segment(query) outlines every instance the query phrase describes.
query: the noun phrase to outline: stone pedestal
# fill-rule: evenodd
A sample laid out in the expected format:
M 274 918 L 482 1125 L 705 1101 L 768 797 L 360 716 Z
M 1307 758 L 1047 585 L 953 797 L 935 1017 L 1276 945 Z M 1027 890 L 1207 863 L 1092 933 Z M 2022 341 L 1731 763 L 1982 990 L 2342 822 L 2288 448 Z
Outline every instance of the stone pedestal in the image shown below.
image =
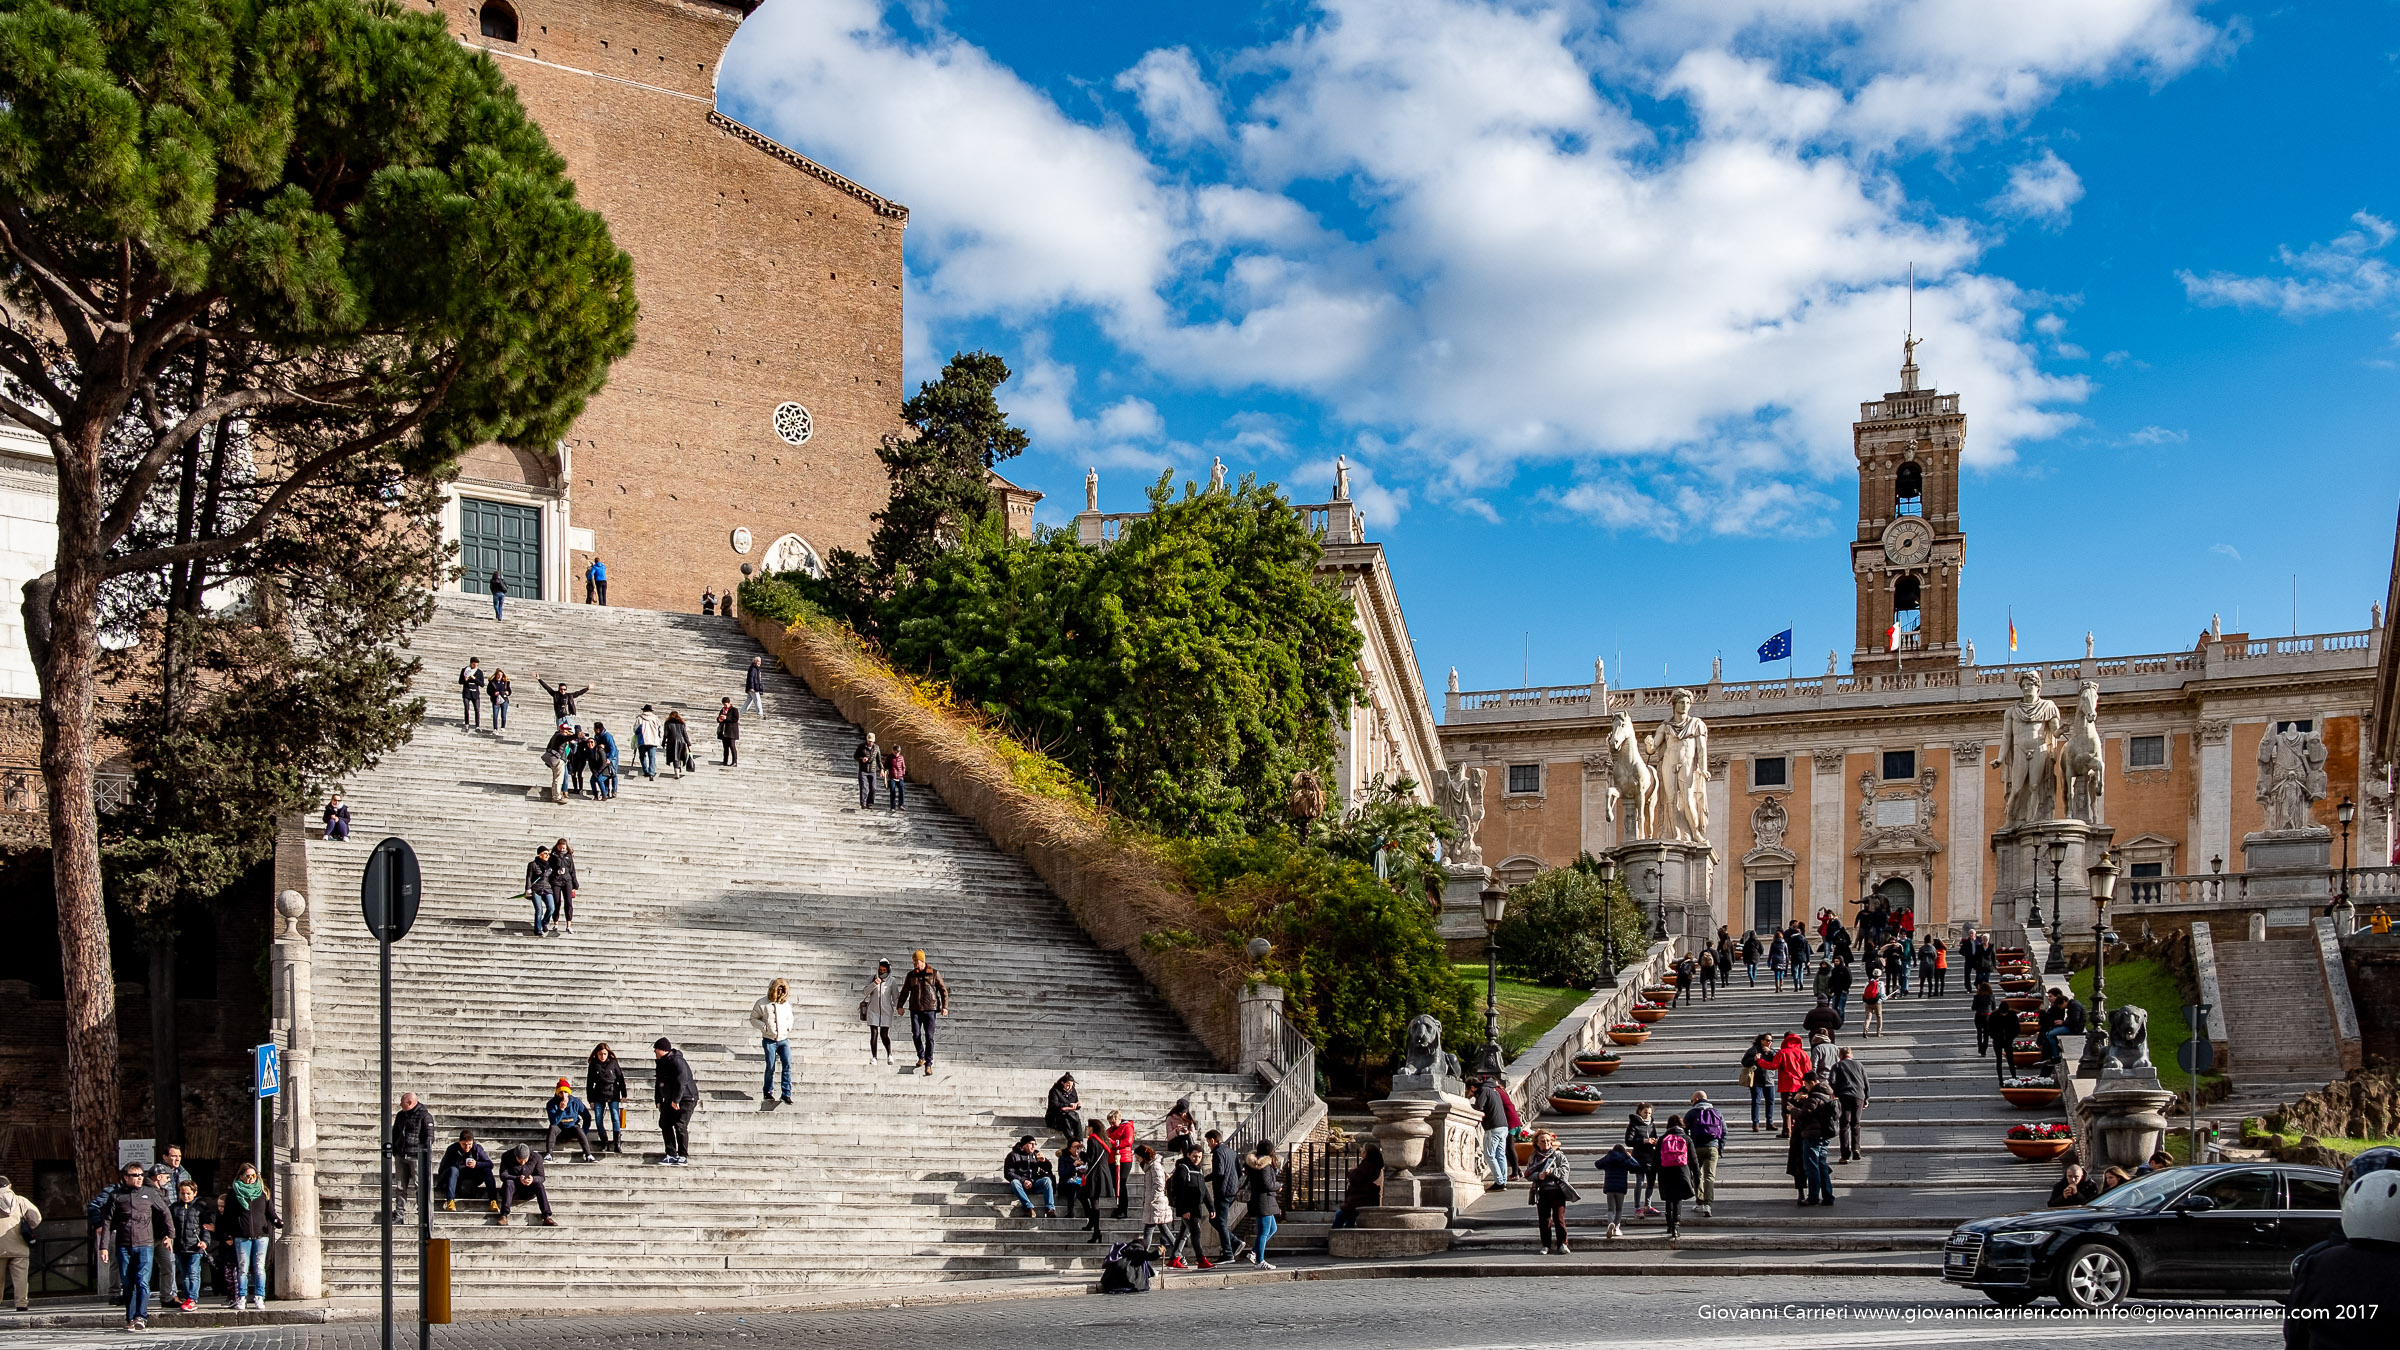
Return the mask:
M 1712 903 L 1712 873 L 1716 858 L 1706 844 L 1652 839 L 1629 842 L 1609 851 L 1619 866 L 1619 875 L 1655 933 L 1663 906 L 1667 935 L 1698 941 L 1712 938 L 1718 923 Z
M 1453 863 L 1445 864 L 1446 879 L 1438 922 L 1438 930 L 1451 958 L 1458 961 L 1480 961 L 1484 959 L 1487 934 L 1482 921 L 1480 895 L 1492 882 L 1492 869 L 1480 864 Z
M 2330 876 L 2332 831 L 2320 826 L 2302 830 L 2250 833 L 2243 838 L 2247 898 L 2263 908 L 2266 927 L 2306 927 L 2316 911 L 2332 902 L 2333 894 Z
M 1358 1228 L 1337 1230 L 1329 1236 L 1329 1255 L 1349 1259 L 1420 1255 L 1447 1250 L 1451 1246 L 1450 1208 L 1444 1203 L 1428 1203 L 1428 1191 L 1448 1191 L 1447 1182 L 1429 1186 L 1428 1170 L 1439 1174 L 1445 1151 L 1436 1142 L 1443 1134 L 1436 1116 L 1448 1108 L 1445 1096 L 1405 1096 L 1369 1102 L 1377 1120 L 1372 1130 L 1385 1161 L 1382 1196 L 1386 1204 L 1360 1209 Z
M 273 1125 L 277 1205 L 286 1225 L 268 1250 L 275 1267 L 280 1298 L 313 1299 L 323 1298 L 322 1246 L 316 1173 L 317 1141 L 313 1112 L 313 1024 L 312 949 L 303 924 L 308 902 L 298 890 L 280 892 L 276 904 L 285 933 L 272 943 L 271 1031 L 281 1048 L 283 1089 Z
M 1262 1064 L 1272 1067 L 1282 1064 L 1282 1015 L 1285 999 L 1284 992 L 1280 987 L 1261 983 L 1245 987 L 1239 995 L 1240 1059 L 1237 1072 L 1254 1073 Z
M 2065 842 L 2068 850 L 2056 876 L 2057 902 L 2065 907 L 2059 923 L 2063 945 L 2073 947 L 2089 940 L 2094 920 L 2087 871 L 2113 844 L 2113 827 L 2068 819 L 2005 826 L 1991 834 L 1997 881 L 1993 894 L 1990 927 L 1997 932 L 2028 927 L 2037 897 L 2046 933 L 2053 910 L 2053 875 L 2046 848 L 2053 841 Z
M 2154 1068 L 2104 1071 L 2094 1091 L 2080 1100 L 2076 1108 L 2080 1155 L 2088 1172 L 2097 1172 L 2112 1165 L 2130 1171 L 2144 1164 L 2159 1148 L 2170 1123 L 2164 1112 L 2177 1101 L 2176 1095 L 2163 1089 Z

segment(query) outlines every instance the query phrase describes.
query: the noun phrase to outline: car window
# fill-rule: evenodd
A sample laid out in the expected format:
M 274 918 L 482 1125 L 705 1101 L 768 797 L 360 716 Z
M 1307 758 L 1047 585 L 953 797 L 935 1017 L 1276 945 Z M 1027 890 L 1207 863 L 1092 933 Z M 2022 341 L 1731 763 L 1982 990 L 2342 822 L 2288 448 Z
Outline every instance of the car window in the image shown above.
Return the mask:
M 2093 1208 L 2135 1211 L 2146 1209 L 2158 1203 L 2170 1192 L 2186 1184 L 2189 1173 L 2178 1169 L 2169 1169 L 2138 1178 L 2109 1190 L 2089 1202 Z
M 2317 1177 L 2294 1174 L 2287 1174 L 2290 1197 L 2288 1208 L 2295 1209 L 2335 1210 L 2340 1208 L 2341 1186 L 2337 1181 Z
M 2206 1196 L 2214 1201 L 2218 1210 L 2269 1210 L 2278 1208 L 2279 1195 L 2277 1174 L 2270 1170 L 2250 1169 L 2225 1174 L 2202 1182 L 2187 1193 L 2186 1198 Z

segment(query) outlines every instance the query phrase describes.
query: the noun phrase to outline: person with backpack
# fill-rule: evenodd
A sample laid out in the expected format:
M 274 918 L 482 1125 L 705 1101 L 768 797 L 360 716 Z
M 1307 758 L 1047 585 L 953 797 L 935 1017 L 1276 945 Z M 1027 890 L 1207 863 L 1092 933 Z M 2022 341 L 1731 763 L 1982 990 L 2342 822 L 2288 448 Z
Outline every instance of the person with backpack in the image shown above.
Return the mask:
M 1678 1238 L 1681 1204 L 1697 1194 L 1692 1178 L 1693 1146 L 1682 1115 L 1671 1115 L 1657 1143 L 1657 1195 L 1664 1203 L 1667 1238 L 1672 1241 Z
M 1633 1200 L 1636 1218 L 1656 1217 L 1661 1212 L 1652 1207 L 1657 1179 L 1657 1134 L 1651 1103 L 1639 1103 L 1629 1116 L 1621 1141 L 1639 1169 L 1634 1176 Z
M 473 729 L 481 729 L 481 702 L 487 679 L 485 672 L 480 668 L 480 657 L 472 657 L 459 673 L 458 678 L 463 703 L 462 726 Z
M 1682 1006 L 1692 1001 L 1691 996 L 1698 966 L 1693 958 L 1687 955 L 1675 961 L 1672 967 L 1674 985 L 1676 992 L 1670 1006 Z
M 1256 1239 L 1250 1256 L 1257 1269 L 1264 1271 L 1276 1269 L 1267 1260 L 1267 1247 L 1277 1227 L 1282 1211 L 1283 1184 L 1280 1165 L 1272 1143 L 1261 1138 L 1246 1165 L 1246 1191 L 1250 1212 L 1256 1226 Z
M 1862 993 L 1865 1020 L 1862 1035 L 1879 1038 L 1883 1033 L 1883 1017 L 1882 1006 L 1884 995 L 1884 987 L 1880 973 L 1869 972 Z
M 0 1175 L 0 1292 L 13 1293 L 15 1312 L 29 1312 L 31 1275 L 31 1238 L 43 1222 L 42 1213 L 32 1200 L 15 1193 L 8 1177 Z
M 1170 1268 L 1186 1268 L 1181 1253 L 1188 1239 L 1193 1264 L 1202 1269 L 1211 1269 L 1215 1264 L 1206 1257 L 1201 1238 L 1203 1215 L 1209 1211 L 1207 1172 L 1203 1152 L 1197 1140 L 1190 1140 L 1176 1160 L 1168 1178 L 1167 1191 L 1175 1226 L 1167 1248 Z
M 1742 1056 L 1740 1082 L 1749 1093 L 1753 1133 L 1775 1128 L 1777 1091 L 1774 1065 L 1775 1055 L 1768 1033 L 1759 1033 Z
M 1003 1158 L 1002 1177 L 1025 1211 L 1025 1217 L 1056 1217 L 1056 1176 L 1049 1159 L 1040 1153 L 1035 1135 L 1023 1135 Z M 1040 1197 L 1038 1205 L 1033 1195 L 1037 1190 Z
M 1717 978 L 1717 969 L 1715 951 L 1704 948 L 1697 957 L 1698 975 L 1698 985 L 1702 1001 L 1713 1000 Z
M 659 1165 L 689 1166 L 689 1120 L 700 1099 L 696 1079 L 685 1056 L 664 1036 L 654 1042 L 655 1067 L 654 1100 L 658 1108 L 664 1148 Z
M 1692 1167 L 1697 1214 L 1702 1218 L 1713 1217 L 1718 1161 L 1726 1143 L 1726 1123 L 1703 1089 L 1694 1093 L 1684 1119 L 1692 1150 Z
M 1555 1134 L 1546 1130 L 1536 1130 L 1533 1139 L 1533 1155 L 1525 1169 L 1530 1201 L 1537 1207 L 1537 1219 L 1543 1254 L 1567 1254 L 1570 1250 L 1564 1216 L 1566 1205 L 1582 1198 L 1568 1176 L 1570 1165 Z
M 1625 1204 L 1632 1179 L 1639 1171 L 1638 1165 L 1624 1143 L 1620 1141 L 1594 1164 L 1603 1173 L 1605 1199 L 1610 1213 L 1605 1237 L 1611 1239 L 1621 1238 Z
M 1863 1161 L 1860 1138 L 1863 1109 L 1870 1097 L 1871 1087 L 1864 1063 L 1854 1058 L 1851 1050 L 1845 1046 L 1840 1051 L 1828 1079 L 1836 1103 L 1840 1155 L 1839 1162 L 1848 1163 Z
M 604 1151 L 621 1155 L 625 1100 L 627 1096 L 627 1081 L 621 1064 L 608 1043 L 603 1042 L 596 1045 L 587 1061 L 586 1097 L 598 1121 L 597 1140 Z

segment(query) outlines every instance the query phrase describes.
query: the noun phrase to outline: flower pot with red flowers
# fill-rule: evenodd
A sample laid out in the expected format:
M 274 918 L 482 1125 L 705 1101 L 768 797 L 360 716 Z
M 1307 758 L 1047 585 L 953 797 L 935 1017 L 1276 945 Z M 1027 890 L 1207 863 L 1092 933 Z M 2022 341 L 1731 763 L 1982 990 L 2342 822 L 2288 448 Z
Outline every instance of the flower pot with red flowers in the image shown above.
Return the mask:
M 2037 1039 L 2030 1037 L 2019 1037 L 2011 1043 L 2011 1064 L 2021 1067 L 2042 1063 L 2047 1060 L 2048 1055 Z
M 2021 1109 L 2037 1109 L 2053 1105 L 2060 1099 L 2063 1089 L 2051 1076 L 2044 1075 L 2012 1076 L 2002 1081 L 2000 1090 L 2004 1100 Z
M 1671 985 L 1656 985 L 1645 987 L 1643 991 L 1646 1000 L 1656 1002 L 1671 1001 L 1677 994 L 1676 986 Z
M 1574 1057 L 1574 1064 L 1580 1074 L 1594 1077 L 1607 1076 L 1622 1065 L 1622 1057 L 1614 1052 L 1587 1052 Z
M 1548 1107 L 1554 1113 L 1570 1115 L 1587 1115 L 1596 1112 L 1604 1101 L 1596 1084 L 1568 1083 L 1553 1089 L 1548 1098 Z
M 1651 1033 L 1648 1026 L 1640 1022 L 1628 1021 L 1613 1023 L 1608 1029 L 1608 1036 L 1612 1043 L 1621 1046 L 1639 1045 L 1647 1039 Z
M 1534 1149 L 1533 1130 L 1529 1127 L 1519 1127 L 1511 1136 L 1510 1149 L 1520 1167 L 1531 1162 Z
M 1632 1020 L 1644 1024 L 1654 1024 L 1664 1019 L 1672 1009 L 1667 1003 L 1644 1001 L 1633 1005 L 1628 1011 Z
M 2070 1127 L 2062 1121 L 2010 1126 L 2004 1141 L 2010 1152 L 2021 1159 L 2032 1161 L 2049 1161 L 2057 1159 L 2071 1148 L 2074 1142 Z

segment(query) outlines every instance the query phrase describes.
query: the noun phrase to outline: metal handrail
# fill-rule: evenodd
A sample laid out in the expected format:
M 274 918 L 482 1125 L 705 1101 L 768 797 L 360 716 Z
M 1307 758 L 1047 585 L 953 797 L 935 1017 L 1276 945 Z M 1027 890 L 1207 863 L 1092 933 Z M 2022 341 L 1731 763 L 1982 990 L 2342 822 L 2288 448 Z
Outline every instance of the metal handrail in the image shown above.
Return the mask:
M 1263 1138 L 1281 1147 L 1285 1136 L 1313 1111 L 1318 1101 L 1315 1089 L 1316 1069 L 1316 1048 L 1277 1007 L 1270 1009 L 1276 1023 L 1275 1060 L 1258 1062 L 1257 1072 L 1270 1086 L 1266 1096 L 1233 1133 L 1233 1143 L 1246 1154 Z

